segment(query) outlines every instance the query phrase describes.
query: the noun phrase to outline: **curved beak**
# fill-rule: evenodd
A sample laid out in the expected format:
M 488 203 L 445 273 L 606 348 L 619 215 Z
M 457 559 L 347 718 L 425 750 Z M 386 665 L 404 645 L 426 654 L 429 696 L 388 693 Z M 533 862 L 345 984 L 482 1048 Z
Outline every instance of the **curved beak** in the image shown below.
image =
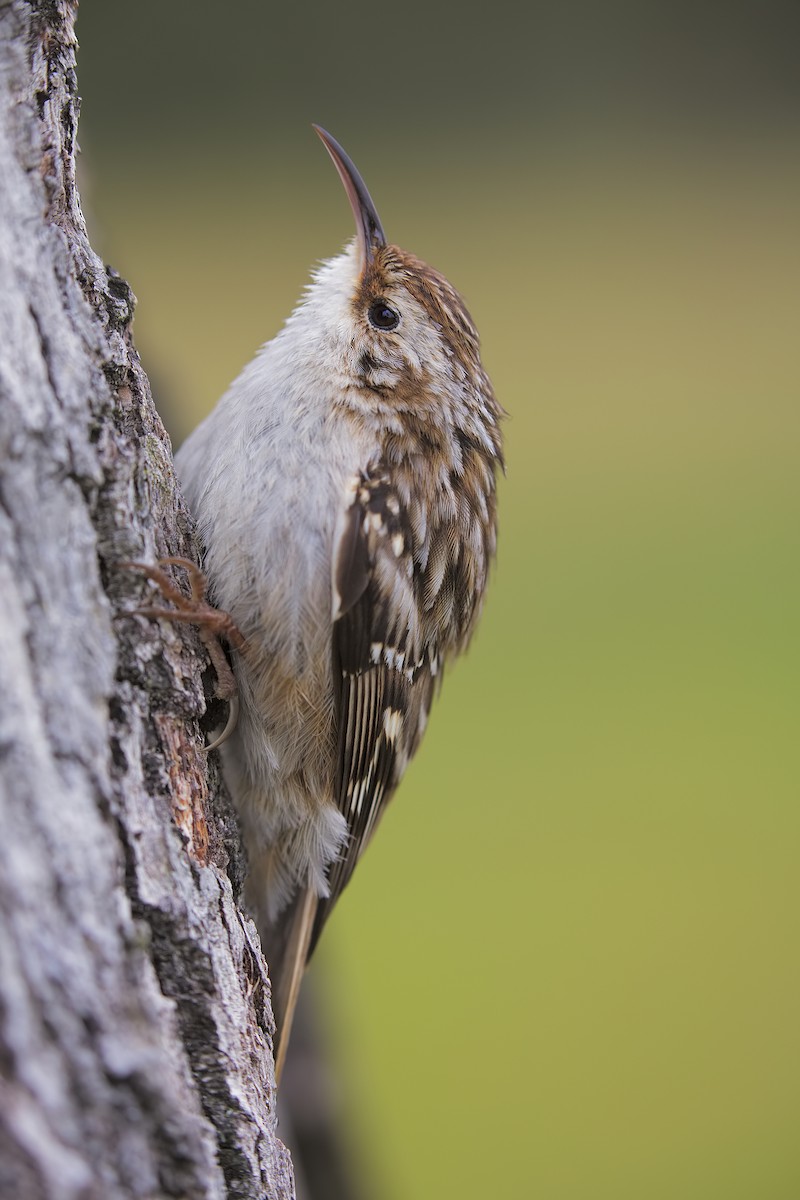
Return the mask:
M 355 218 L 361 271 L 363 271 L 373 259 L 375 251 L 386 244 L 386 238 L 372 199 L 360 174 L 352 161 L 336 140 L 320 126 L 314 124 L 313 127 L 325 146 L 343 183 Z

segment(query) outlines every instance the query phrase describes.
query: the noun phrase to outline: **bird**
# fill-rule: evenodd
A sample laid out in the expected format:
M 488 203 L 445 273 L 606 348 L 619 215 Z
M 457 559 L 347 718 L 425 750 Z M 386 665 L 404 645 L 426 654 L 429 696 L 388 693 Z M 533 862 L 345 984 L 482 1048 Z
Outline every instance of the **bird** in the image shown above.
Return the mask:
M 193 581 L 199 624 L 213 625 L 216 612 L 230 643 L 238 710 L 235 728 L 221 747 L 224 776 L 239 813 L 248 860 L 246 899 L 256 916 L 269 969 L 276 1029 L 276 1074 L 281 1072 L 302 974 L 323 928 L 421 741 L 445 667 L 467 647 L 479 619 L 497 539 L 497 478 L 503 467 L 502 410 L 483 366 L 477 330 L 458 292 L 437 270 L 387 240 L 373 201 L 354 163 L 330 133 L 315 125 L 344 186 L 357 231 L 341 253 L 320 265 L 282 330 L 262 347 L 175 455 L 176 470 L 203 547 L 202 582 Z

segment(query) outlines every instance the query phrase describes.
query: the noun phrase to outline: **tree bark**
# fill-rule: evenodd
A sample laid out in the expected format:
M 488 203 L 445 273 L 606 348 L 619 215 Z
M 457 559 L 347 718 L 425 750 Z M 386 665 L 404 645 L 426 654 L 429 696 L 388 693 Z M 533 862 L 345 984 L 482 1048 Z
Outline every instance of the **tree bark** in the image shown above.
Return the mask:
M 237 906 L 243 863 L 236 820 L 203 747 L 205 655 L 193 629 L 119 615 L 139 602 L 147 585 L 122 562 L 196 553 L 190 522 L 174 481 L 171 450 L 129 333 L 135 299 L 126 283 L 100 262 L 88 242 L 75 183 L 77 101 L 73 23 L 77 3 L 66 0 L 0 0 L 0 792 L 0 1195 L 18 1198 L 293 1197 L 292 1163 L 276 1132 L 269 983 L 254 927 Z

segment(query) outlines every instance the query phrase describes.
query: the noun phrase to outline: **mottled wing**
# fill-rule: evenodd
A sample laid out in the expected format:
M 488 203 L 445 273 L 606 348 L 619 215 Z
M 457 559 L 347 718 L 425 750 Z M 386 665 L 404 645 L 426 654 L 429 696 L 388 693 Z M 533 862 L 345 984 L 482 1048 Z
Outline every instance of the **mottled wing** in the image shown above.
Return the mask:
M 336 783 L 337 804 L 348 821 L 350 837 L 341 857 L 329 867 L 330 897 L 320 900 L 311 947 L 350 876 L 423 733 L 430 705 L 438 666 L 436 647 L 425 641 L 419 620 L 409 526 L 397 496 L 384 473 L 358 479 L 340 533 L 334 559 L 334 603 L 333 664 L 338 724 L 338 773 Z

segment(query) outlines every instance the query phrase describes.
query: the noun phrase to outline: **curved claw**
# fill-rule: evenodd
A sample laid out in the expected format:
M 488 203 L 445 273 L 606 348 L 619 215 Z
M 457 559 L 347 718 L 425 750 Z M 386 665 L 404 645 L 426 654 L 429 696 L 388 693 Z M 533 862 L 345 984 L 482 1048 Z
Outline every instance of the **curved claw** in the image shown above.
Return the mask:
M 212 742 L 205 746 L 204 750 L 207 753 L 221 746 L 232 734 L 237 726 L 240 709 L 240 705 L 238 693 L 230 697 L 227 723 L 219 736 Z

